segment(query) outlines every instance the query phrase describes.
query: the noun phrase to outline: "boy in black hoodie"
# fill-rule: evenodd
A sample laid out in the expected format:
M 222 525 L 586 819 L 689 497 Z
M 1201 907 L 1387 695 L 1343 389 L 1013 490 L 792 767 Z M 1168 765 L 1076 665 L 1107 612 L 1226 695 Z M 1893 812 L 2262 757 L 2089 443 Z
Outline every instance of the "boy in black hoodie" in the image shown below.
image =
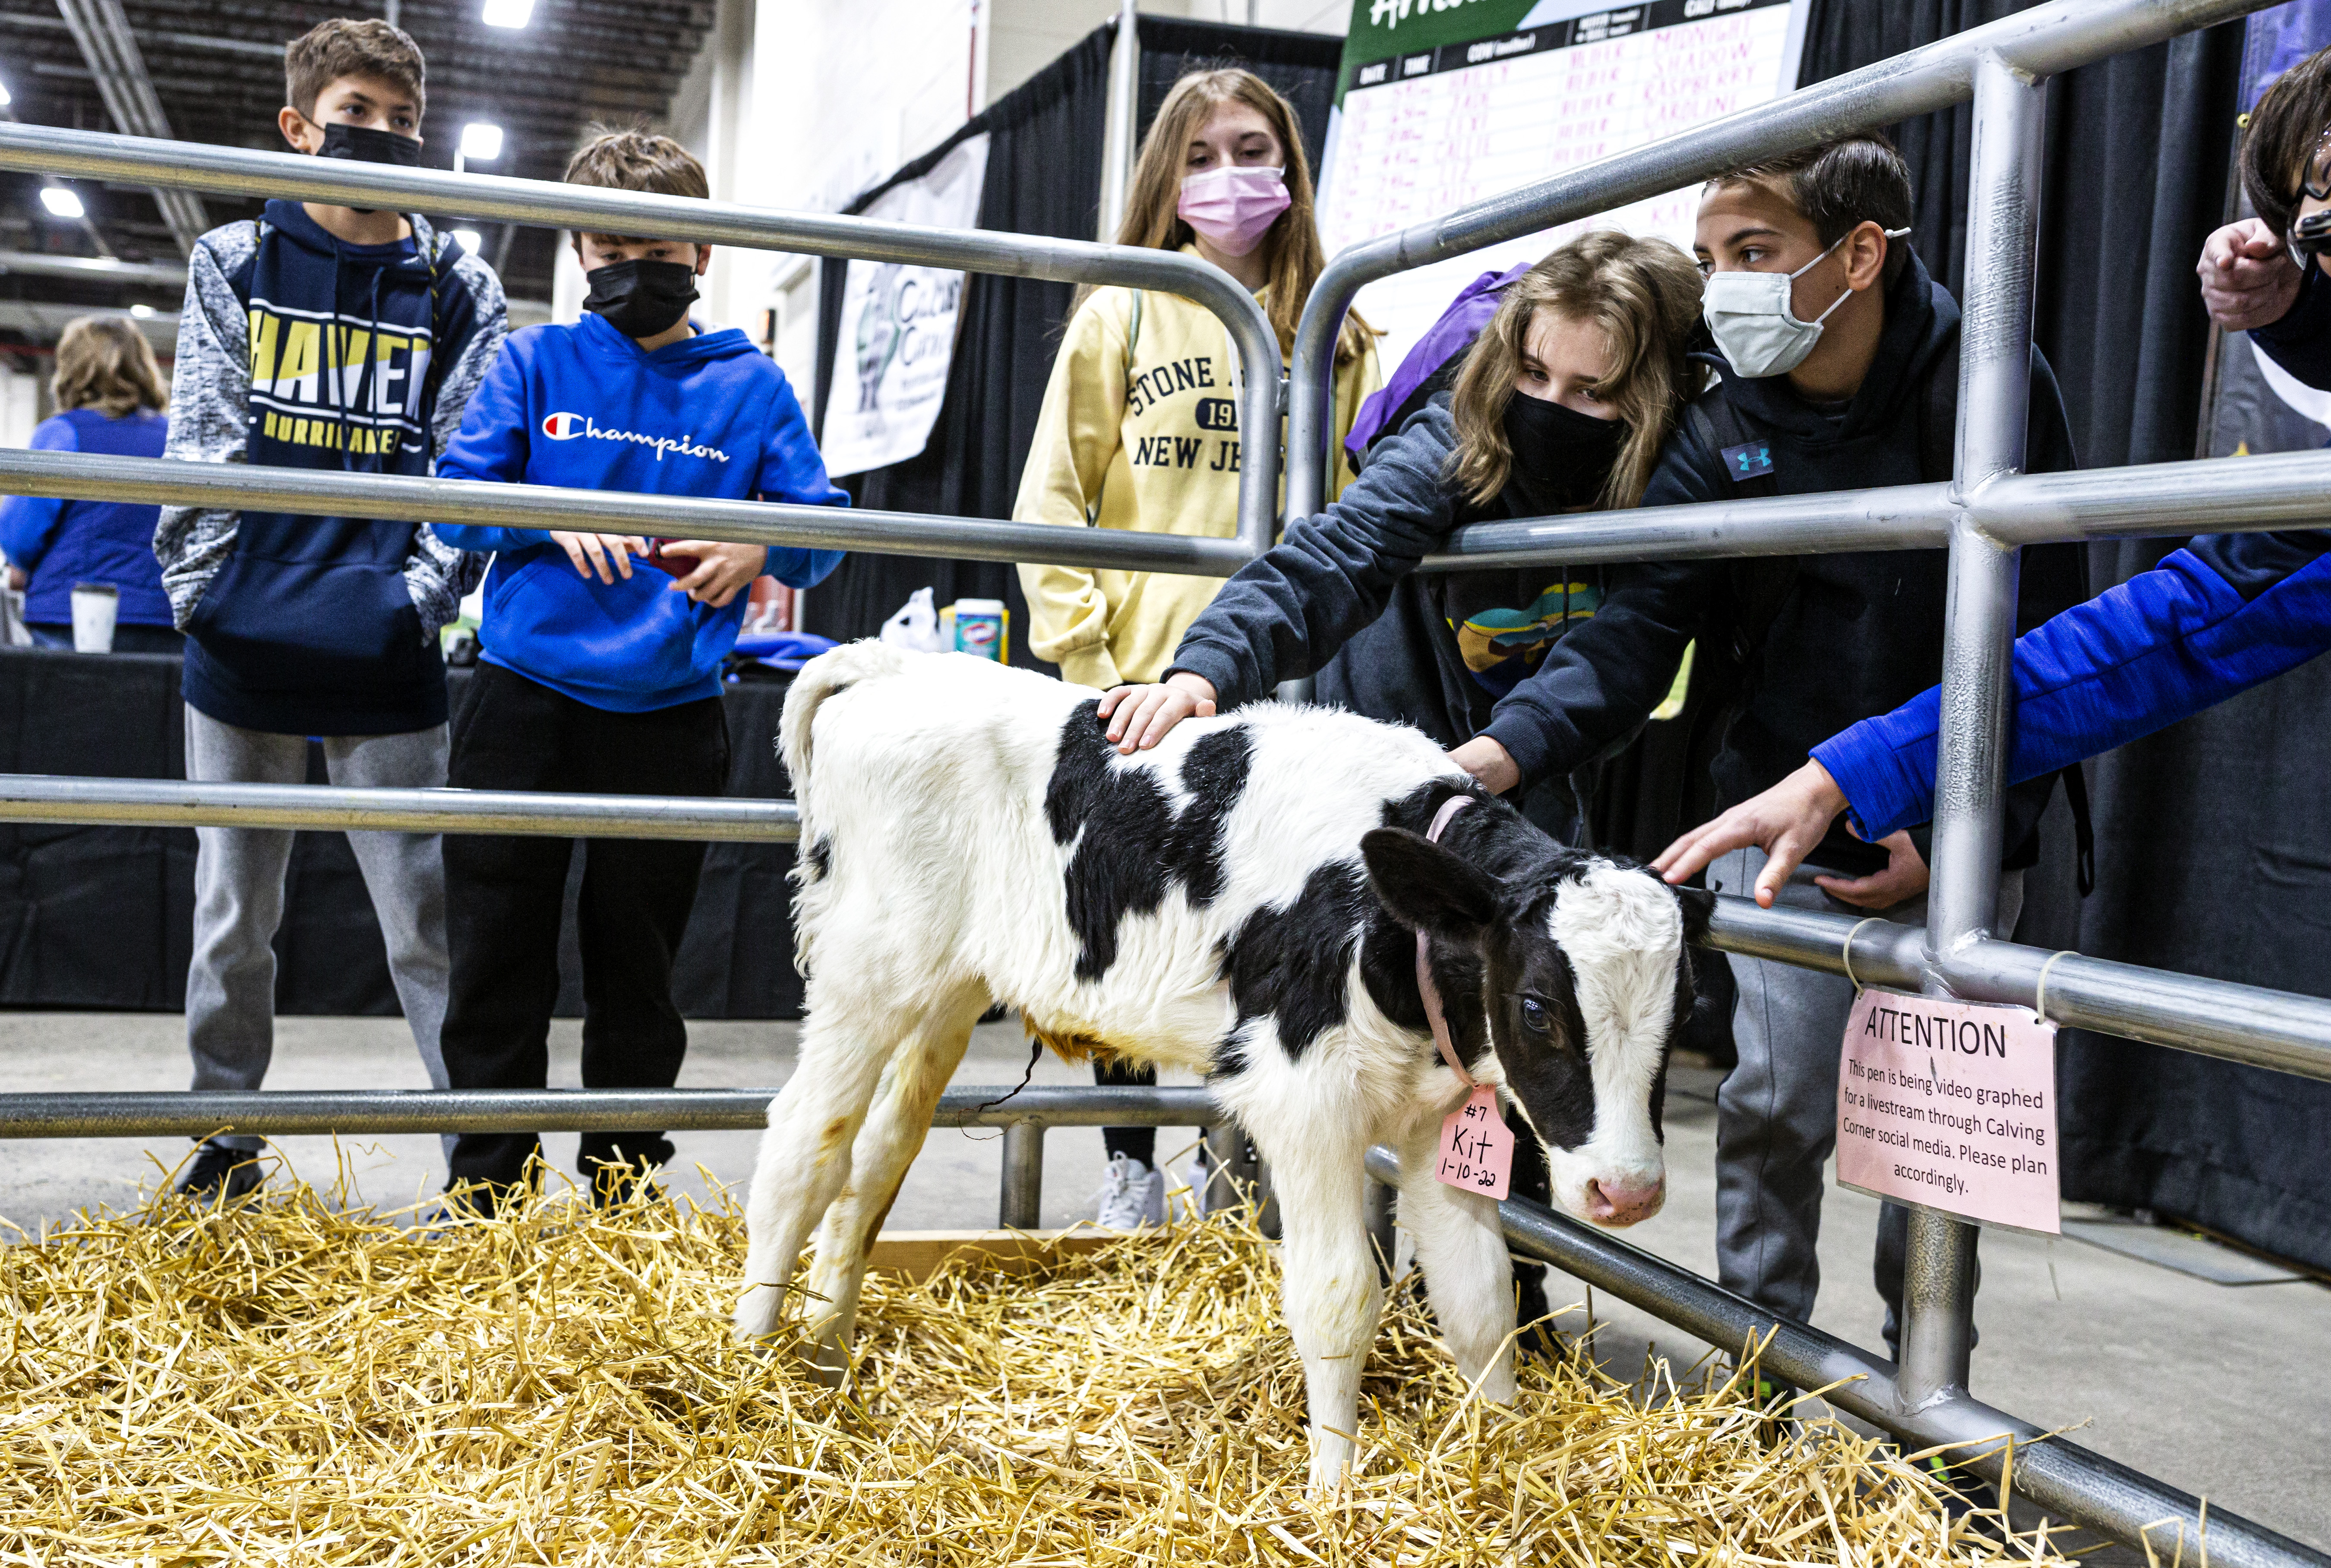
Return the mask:
M 1913 215 L 1908 168 L 1886 138 L 1868 133 L 1842 138 L 1711 181 L 1698 214 L 1696 250 L 1711 281 L 1705 311 L 1717 347 L 1698 356 L 1720 379 L 1679 420 L 1642 500 L 1646 507 L 1948 480 L 1958 373 L 1959 307 L 1902 241 Z M 1758 793 L 1803 764 L 1812 747 L 1848 724 L 1890 710 L 1940 679 L 1946 556 L 1943 551 L 1816 555 L 1775 563 L 1689 560 L 1620 569 L 1598 613 L 1565 635 L 1452 758 L 1500 793 L 1575 770 L 1641 724 L 1668 691 L 1688 644 L 1737 687 L 1713 765 L 1720 809 Z M 1153 745 L 1178 717 L 1268 696 L 1276 682 L 1316 669 L 1382 609 L 1395 581 L 1444 540 L 1451 518 L 1437 494 L 1445 413 L 1421 413 L 1326 513 L 1291 525 L 1283 544 L 1234 576 L 1186 635 L 1164 686 L 1119 689 L 1103 707 L 1126 745 Z M 1739 1064 L 1719 1093 L 1719 1278 L 1727 1288 L 1799 1320 L 1812 1314 L 1823 1164 L 1833 1142 L 1837 1064 L 1852 988 L 1840 977 L 1734 955 Z M 1908 832 L 1869 846 L 1839 831 L 1817 851 L 1781 901 L 1923 922 L 1927 878 L 1924 845 Z M 2018 632 L 2086 597 L 2077 552 L 2060 545 L 2024 552 Z M 2033 350 L 2026 468 L 2049 472 L 2075 466 L 2068 426 L 2053 374 Z M 2002 931 L 2012 930 L 2052 776 L 2009 791 Z M 1899 1318 L 1905 1212 L 1889 1206 L 1876 1269 L 1892 1343 Z M 1749 850 L 1711 867 L 1710 884 L 1745 894 L 1763 862 Z
M 274 200 L 259 221 L 230 223 L 202 236 L 190 260 L 166 456 L 180 460 L 427 476 L 505 336 L 505 299 L 492 271 L 415 215 Z M 319 736 L 335 784 L 431 788 L 446 783 L 447 696 L 438 642 L 481 564 L 437 540 L 427 524 L 169 506 L 162 509 L 154 546 L 186 645 L 186 758 L 189 779 L 298 784 L 306 778 L 308 736 Z M 277 831 L 204 827 L 198 831 L 194 951 L 186 1002 L 195 1089 L 259 1089 L 271 1054 L 273 951 L 292 834 Z M 384 21 L 324 21 L 288 47 L 281 134 L 301 153 L 406 166 L 419 164 L 424 61 L 409 36 Z M 447 984 L 443 878 L 437 834 L 349 833 L 379 918 L 397 992 L 432 1085 L 446 1086 L 438 1042 Z M 258 1184 L 257 1138 L 230 1136 L 205 1144 L 180 1182 L 181 1192 L 236 1196 Z

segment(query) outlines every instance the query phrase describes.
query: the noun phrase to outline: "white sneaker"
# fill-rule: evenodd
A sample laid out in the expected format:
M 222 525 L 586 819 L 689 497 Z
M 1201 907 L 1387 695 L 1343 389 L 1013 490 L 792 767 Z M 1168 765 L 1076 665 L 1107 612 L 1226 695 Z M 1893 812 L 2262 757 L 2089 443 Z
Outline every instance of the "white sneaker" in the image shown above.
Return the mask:
M 1094 1200 L 1097 1223 L 1104 1228 L 1125 1231 L 1166 1223 L 1165 1173 L 1151 1170 L 1145 1163 L 1122 1155 L 1111 1156 Z

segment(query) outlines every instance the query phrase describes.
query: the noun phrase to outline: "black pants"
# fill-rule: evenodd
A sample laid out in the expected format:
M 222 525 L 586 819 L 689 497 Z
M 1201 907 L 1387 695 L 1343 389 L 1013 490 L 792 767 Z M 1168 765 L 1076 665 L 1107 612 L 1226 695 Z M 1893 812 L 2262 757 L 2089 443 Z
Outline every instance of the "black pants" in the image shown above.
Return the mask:
M 1104 1152 L 1109 1159 L 1123 1155 L 1152 1169 L 1156 1167 L 1156 1130 L 1154 1126 L 1103 1127 Z M 1094 1081 L 1100 1086 L 1156 1087 L 1157 1078 L 1154 1067 L 1128 1062 L 1097 1060 L 1094 1064 Z
M 539 1088 L 547 1083 L 548 1024 L 559 989 L 558 954 L 563 900 L 575 845 L 565 838 L 444 835 L 451 983 L 442 1044 L 452 1088 Z M 576 700 L 500 667 L 480 662 L 450 746 L 449 783 L 461 788 L 702 796 L 719 794 L 728 775 L 729 754 L 723 707 L 718 697 L 646 713 L 609 712 Z M 686 1052 L 686 1027 L 671 994 L 671 965 L 696 894 L 706 847 L 701 841 L 586 840 L 578 918 L 585 1000 L 581 1071 L 589 1088 L 670 1088 Z M 450 1160 L 453 1182 L 516 1183 L 540 1145 L 538 1134 L 462 1134 Z M 665 1163 L 673 1150 L 661 1131 L 583 1134 L 579 1166 L 586 1179 L 604 1163 Z

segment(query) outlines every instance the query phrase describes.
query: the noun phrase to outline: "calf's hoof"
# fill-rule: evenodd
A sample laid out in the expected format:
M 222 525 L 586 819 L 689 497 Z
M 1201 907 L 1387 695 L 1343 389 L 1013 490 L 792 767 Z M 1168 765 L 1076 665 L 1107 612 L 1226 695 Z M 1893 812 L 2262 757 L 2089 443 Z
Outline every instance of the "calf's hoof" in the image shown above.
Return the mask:
M 841 1388 L 846 1383 L 850 1368 L 850 1358 L 845 1347 L 832 1341 L 822 1341 L 810 1346 L 804 1355 L 805 1371 L 811 1382 L 819 1386 L 832 1389 Z
M 732 1316 L 734 1337 L 741 1344 L 750 1345 L 769 1335 L 775 1329 L 785 1293 L 780 1286 L 747 1286 L 740 1296 Z

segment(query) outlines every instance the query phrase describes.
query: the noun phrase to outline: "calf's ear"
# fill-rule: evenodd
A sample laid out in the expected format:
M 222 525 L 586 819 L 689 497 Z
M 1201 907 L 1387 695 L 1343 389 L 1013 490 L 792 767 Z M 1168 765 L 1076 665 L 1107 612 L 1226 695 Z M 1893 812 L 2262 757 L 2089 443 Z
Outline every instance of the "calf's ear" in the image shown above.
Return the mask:
M 1681 908 L 1684 940 L 1689 945 L 1696 945 L 1707 935 L 1716 907 L 1716 895 L 1707 889 L 1686 887 L 1673 889 Z
M 1365 833 L 1360 845 L 1375 894 L 1389 913 L 1407 926 L 1451 940 L 1472 940 L 1495 918 L 1498 907 L 1498 884 L 1477 867 L 1417 834 L 1401 829 L 1383 828 Z

